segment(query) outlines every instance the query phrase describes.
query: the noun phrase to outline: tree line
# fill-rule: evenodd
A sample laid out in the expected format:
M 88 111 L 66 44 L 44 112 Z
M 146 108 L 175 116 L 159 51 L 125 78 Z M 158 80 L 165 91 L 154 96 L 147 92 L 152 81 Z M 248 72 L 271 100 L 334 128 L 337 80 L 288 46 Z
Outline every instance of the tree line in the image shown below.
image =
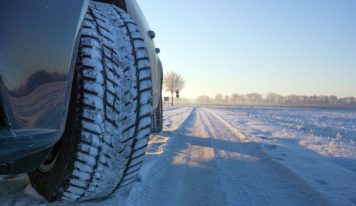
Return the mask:
M 342 108 L 356 108 L 356 97 L 346 97 L 340 98 L 334 95 L 313 95 L 309 96 L 303 95 L 291 95 L 285 96 L 272 92 L 264 95 L 257 93 L 239 94 L 235 93 L 231 95 L 226 95 L 218 94 L 212 97 L 206 95 L 202 95 L 195 99 L 195 103 L 200 104 L 230 105 L 249 105 L 272 106 L 285 106 L 308 107 L 319 107 Z M 163 79 L 163 84 L 165 91 L 169 92 L 171 96 L 171 103 L 173 106 L 173 102 L 175 92 L 182 90 L 185 84 L 184 78 L 180 74 L 173 72 L 166 72 Z M 179 102 L 186 104 L 190 104 L 194 102 L 185 98 L 181 98 Z
M 328 96 L 326 95 L 314 95 L 310 96 L 302 95 L 292 95 L 284 96 L 274 93 L 268 93 L 267 95 L 263 95 L 258 93 L 250 93 L 242 95 L 238 94 L 226 95 L 218 94 L 214 97 L 210 97 L 206 95 L 201 95 L 196 99 L 196 103 L 201 104 L 207 104 L 230 105 L 248 105 L 285 106 L 315 107 L 322 107 L 345 108 L 356 108 L 356 97 L 349 97 L 339 98 L 333 95 Z

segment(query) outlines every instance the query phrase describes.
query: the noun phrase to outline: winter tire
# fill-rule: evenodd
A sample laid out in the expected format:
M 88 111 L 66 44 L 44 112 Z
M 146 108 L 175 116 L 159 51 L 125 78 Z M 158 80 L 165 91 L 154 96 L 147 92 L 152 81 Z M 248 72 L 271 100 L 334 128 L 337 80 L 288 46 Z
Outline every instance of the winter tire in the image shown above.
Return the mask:
M 153 112 L 152 125 L 152 132 L 157 133 L 161 132 L 163 128 L 163 111 L 162 100 L 161 97 L 158 104 L 158 108 Z
M 143 160 L 151 128 L 152 92 L 151 70 L 147 50 L 142 36 L 132 18 L 122 10 L 112 5 L 95 2 L 91 2 L 80 32 L 80 42 L 78 51 L 76 69 L 73 82 L 71 98 L 65 132 L 61 140 L 54 148 L 52 153 L 46 162 L 36 171 L 29 173 L 29 177 L 33 187 L 49 201 L 79 201 L 106 197 L 135 181 Z

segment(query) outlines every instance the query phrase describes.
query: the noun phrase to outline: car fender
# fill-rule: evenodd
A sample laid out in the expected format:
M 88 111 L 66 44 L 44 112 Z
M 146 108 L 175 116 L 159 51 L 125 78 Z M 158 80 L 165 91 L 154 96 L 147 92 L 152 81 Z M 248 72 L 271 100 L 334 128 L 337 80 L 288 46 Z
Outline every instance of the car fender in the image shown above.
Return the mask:
M 21 136 L 25 136 L 30 149 L 25 152 L 36 152 L 44 147 L 52 145 L 58 141 L 62 135 L 65 127 L 74 69 L 75 65 L 78 42 L 78 33 L 89 3 L 89 0 L 63 0 L 59 1 L 45 0 L 28 1 L 24 0 L 0 0 L 0 101 L 2 124 L 0 128 L 0 151 L 13 159 L 28 155 L 23 152 L 18 152 L 12 156 L 6 149 L 16 151 L 16 146 L 21 151 Z M 36 141 L 37 134 L 41 134 L 41 141 Z M 17 144 L 12 138 L 19 139 Z M 1 140 L 9 140 L 11 145 L 6 142 Z M 51 135 L 43 135 L 47 132 Z M 43 139 L 44 136 L 48 139 Z

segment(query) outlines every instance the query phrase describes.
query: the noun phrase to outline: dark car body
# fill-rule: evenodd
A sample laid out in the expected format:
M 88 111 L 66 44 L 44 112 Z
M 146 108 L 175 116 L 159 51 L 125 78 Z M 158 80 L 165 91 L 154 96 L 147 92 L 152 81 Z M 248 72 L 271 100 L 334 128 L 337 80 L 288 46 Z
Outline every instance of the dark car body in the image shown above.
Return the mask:
M 59 1 L 43 0 L 30 1 L 22 0 L 15 1 L 11 0 L 1 0 L 0 5 L 0 174 L 26 172 L 35 169 L 46 157 L 53 145 L 60 140 L 65 128 L 67 114 L 75 65 L 78 42 L 78 33 L 89 3 L 87 0 L 63 0 Z M 102 1 L 115 4 L 128 12 L 135 20 L 144 36 L 146 45 L 150 55 L 150 60 L 152 67 L 153 93 L 153 109 L 158 108 L 158 102 L 161 97 L 161 85 L 162 69 L 158 64 L 158 57 L 156 53 L 152 33 L 140 9 L 134 0 L 119 0 L 111 1 Z

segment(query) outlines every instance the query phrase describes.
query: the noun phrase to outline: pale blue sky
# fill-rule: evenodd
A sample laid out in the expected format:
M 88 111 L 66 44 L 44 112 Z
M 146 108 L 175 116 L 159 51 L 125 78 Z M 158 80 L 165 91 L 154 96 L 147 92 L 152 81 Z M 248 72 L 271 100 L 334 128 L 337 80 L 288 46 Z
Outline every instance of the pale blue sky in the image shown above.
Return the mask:
M 181 95 L 192 98 L 202 94 L 213 96 L 218 93 L 224 94 L 258 92 L 263 94 L 269 92 L 276 92 L 282 94 L 301 94 L 305 95 L 322 94 L 344 96 L 356 96 L 356 0 L 220 0 L 137 0 L 156 34 L 156 44 L 162 51 L 160 55 L 163 62 L 165 71 L 175 71 L 181 74 L 186 79 L 186 86 Z

